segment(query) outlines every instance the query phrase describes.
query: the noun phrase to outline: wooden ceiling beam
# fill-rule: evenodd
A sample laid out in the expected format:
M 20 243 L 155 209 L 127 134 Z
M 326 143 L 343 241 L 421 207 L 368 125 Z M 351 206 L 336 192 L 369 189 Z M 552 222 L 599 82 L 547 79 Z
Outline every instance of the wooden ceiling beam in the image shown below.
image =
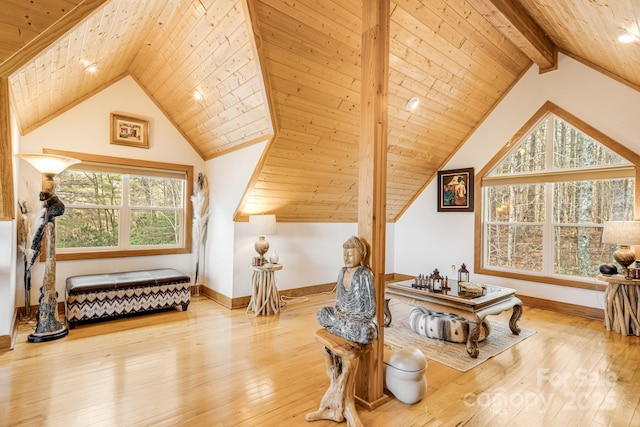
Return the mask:
M 10 220 L 14 219 L 13 167 L 11 137 L 12 127 L 10 116 L 9 86 L 7 77 L 0 77 L 0 220 Z
M 468 0 L 470 4 L 496 28 L 536 64 L 538 65 L 540 73 L 557 70 L 557 49 L 554 43 L 547 36 L 540 26 L 529 16 L 516 0 Z

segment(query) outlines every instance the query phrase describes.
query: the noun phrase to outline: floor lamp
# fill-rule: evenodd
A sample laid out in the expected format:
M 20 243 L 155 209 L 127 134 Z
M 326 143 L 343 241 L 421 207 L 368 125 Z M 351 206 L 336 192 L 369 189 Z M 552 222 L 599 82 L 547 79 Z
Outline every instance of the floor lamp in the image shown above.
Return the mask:
M 16 156 L 28 162 L 44 175 L 43 188 L 40 194 L 40 199 L 45 206 L 44 223 L 46 238 L 45 268 L 38 307 L 36 313 L 36 330 L 27 337 L 29 342 L 42 342 L 54 340 L 65 336 L 69 333 L 66 325 L 58 320 L 56 281 L 55 226 L 55 217 L 64 214 L 64 205 L 57 197 L 55 193 L 54 177 L 68 167 L 81 161 L 70 157 L 42 154 L 17 154 Z

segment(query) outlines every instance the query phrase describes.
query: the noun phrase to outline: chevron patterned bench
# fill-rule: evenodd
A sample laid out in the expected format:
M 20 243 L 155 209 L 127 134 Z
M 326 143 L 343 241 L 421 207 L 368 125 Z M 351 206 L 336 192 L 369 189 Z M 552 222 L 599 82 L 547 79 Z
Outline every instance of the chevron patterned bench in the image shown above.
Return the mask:
M 79 321 L 83 321 L 107 318 L 180 306 L 186 311 L 190 302 L 190 277 L 174 269 L 156 269 L 125 272 L 73 276 L 66 279 L 66 317 L 70 328 L 74 329 Z

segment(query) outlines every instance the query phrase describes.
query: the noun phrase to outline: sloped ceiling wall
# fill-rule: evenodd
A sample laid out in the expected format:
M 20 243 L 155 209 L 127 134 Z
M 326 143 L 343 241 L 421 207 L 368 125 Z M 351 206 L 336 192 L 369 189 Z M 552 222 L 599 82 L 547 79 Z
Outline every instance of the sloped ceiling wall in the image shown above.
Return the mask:
M 348 222 L 357 221 L 357 147 L 359 135 L 360 35 L 361 2 L 324 0 L 283 1 L 279 0 L 52 0 L 27 7 L 13 0 L 0 5 L 0 77 L 8 78 L 11 101 L 23 134 L 30 131 L 128 74 L 134 78 L 205 160 L 260 141 L 271 140 L 236 215 L 240 221 L 253 212 L 276 213 L 279 221 Z M 634 0 L 584 2 L 579 0 L 399 0 L 391 2 L 387 220 L 394 222 L 532 63 L 553 73 L 557 49 L 637 89 L 640 85 L 640 43 L 622 46 L 615 41 L 619 27 L 637 31 L 638 3 Z M 416 110 L 408 111 L 405 103 L 415 95 L 422 101 Z M 195 89 L 203 95 L 202 101 L 193 100 Z M 95 63 L 96 73 L 85 71 Z

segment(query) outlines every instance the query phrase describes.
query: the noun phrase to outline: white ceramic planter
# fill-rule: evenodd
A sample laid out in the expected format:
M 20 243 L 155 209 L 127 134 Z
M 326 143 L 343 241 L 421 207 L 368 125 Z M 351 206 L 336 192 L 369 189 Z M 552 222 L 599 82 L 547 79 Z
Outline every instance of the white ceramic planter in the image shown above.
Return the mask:
M 413 404 L 418 402 L 425 396 L 427 389 L 427 383 L 425 374 L 427 366 L 427 360 L 421 351 L 412 347 L 407 347 L 395 351 L 385 352 L 384 362 L 385 378 L 385 386 L 397 399 L 406 404 Z

